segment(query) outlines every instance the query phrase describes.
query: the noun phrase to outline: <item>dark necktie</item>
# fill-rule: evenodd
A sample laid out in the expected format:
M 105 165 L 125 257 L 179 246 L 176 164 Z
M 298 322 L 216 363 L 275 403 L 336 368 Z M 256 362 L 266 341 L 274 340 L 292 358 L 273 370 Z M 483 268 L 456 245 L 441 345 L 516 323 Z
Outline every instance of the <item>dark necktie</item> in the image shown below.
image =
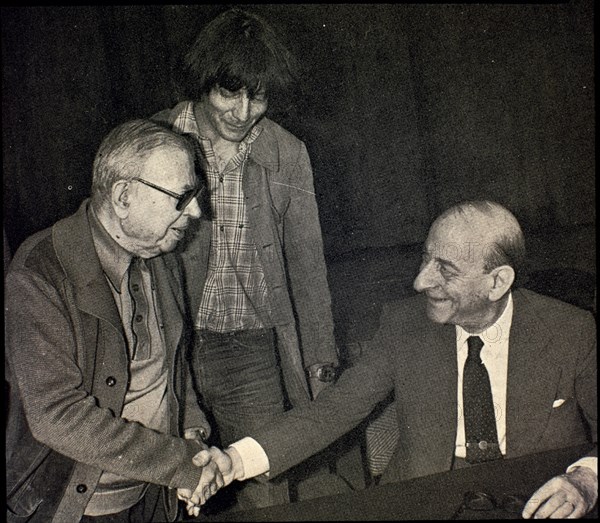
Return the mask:
M 131 262 L 129 269 L 129 288 L 132 304 L 132 318 L 131 322 L 133 337 L 132 359 L 137 360 L 144 360 L 150 358 L 150 336 L 148 326 L 149 304 L 144 290 L 141 267 L 145 262 L 140 258 L 134 257 Z
M 470 463 L 478 463 L 502 458 L 499 448 L 493 402 L 489 377 L 487 370 L 480 357 L 480 353 L 484 344 L 478 336 L 472 336 L 467 339 L 468 347 L 468 356 L 464 366 L 463 379 L 463 405 L 466 446 L 466 460 Z

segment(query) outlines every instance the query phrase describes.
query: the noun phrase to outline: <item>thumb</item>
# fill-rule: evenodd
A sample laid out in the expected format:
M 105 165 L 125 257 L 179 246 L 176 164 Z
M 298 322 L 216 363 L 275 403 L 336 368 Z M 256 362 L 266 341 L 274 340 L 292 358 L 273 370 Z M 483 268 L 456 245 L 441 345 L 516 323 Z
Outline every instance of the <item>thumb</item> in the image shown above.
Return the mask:
M 208 450 L 202 450 L 194 456 L 192 461 L 195 466 L 202 467 L 206 466 L 211 461 L 212 457 Z

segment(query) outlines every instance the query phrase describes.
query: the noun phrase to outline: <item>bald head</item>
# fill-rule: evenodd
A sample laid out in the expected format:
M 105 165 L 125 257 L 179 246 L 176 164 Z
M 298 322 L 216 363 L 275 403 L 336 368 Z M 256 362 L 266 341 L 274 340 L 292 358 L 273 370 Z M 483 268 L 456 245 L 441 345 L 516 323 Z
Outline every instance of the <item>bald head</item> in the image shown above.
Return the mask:
M 451 219 L 463 222 L 472 232 L 474 241 L 477 237 L 481 242 L 481 248 L 483 252 L 484 270 L 489 271 L 502 265 L 510 265 L 518 275 L 524 263 L 526 254 L 524 237 L 520 226 L 514 215 L 506 208 L 495 202 L 484 200 L 480 201 L 465 201 L 451 207 L 441 214 L 433 224 L 432 228 Z
M 524 259 L 524 244 L 522 232 L 514 216 L 501 205 L 486 201 L 472 201 L 456 205 L 446 211 L 433 223 L 424 246 L 422 264 L 414 283 L 415 290 L 426 294 L 428 316 L 435 322 L 461 325 L 470 332 L 480 332 L 494 323 L 505 308 L 517 271 Z

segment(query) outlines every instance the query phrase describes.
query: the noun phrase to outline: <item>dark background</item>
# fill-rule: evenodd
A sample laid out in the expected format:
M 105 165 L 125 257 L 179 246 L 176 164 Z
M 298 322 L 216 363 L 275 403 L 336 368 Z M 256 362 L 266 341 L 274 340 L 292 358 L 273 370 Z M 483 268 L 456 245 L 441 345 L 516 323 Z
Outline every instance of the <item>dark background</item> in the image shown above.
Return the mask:
M 360 293 L 365 284 L 381 292 L 407 290 L 417 270 L 420 247 L 431 221 L 448 205 L 467 198 L 489 198 L 508 206 L 522 223 L 529 242 L 530 261 L 534 269 L 573 268 L 595 276 L 595 256 L 593 2 L 581 0 L 561 3 L 513 4 L 243 4 L 273 24 L 303 65 L 302 82 L 296 94 L 271 106 L 269 115 L 307 143 L 312 160 L 333 294 L 344 301 L 344 293 Z M 90 189 L 92 159 L 105 133 L 124 120 L 150 115 L 177 102 L 172 86 L 172 66 L 203 24 L 228 7 L 224 5 L 2 7 L 2 108 L 4 188 L 4 228 L 11 252 L 30 234 L 75 211 Z
M 383 302 L 410 294 L 429 224 L 444 208 L 463 199 L 482 198 L 496 200 L 511 209 L 522 224 L 528 243 L 530 278 L 527 286 L 595 311 L 595 137 L 593 0 L 577 0 L 568 2 L 447 4 L 297 4 L 243 5 L 265 17 L 277 29 L 302 64 L 302 82 L 289 98 L 270 104 L 269 115 L 306 142 L 313 165 L 341 357 L 351 360 L 361 353 L 352 342 L 373 336 Z M 3 216 L 5 252 L 14 252 L 26 237 L 75 211 L 90 189 L 94 154 L 108 130 L 128 119 L 148 116 L 177 102 L 172 85 L 174 64 L 204 24 L 229 6 L 223 5 L 1 7 L 3 180 L 4 190 Z M 338 487 L 316 482 L 297 485 L 299 499 L 336 492 Z M 361 485 L 361 472 L 350 460 L 337 463 L 337 472 L 355 485 Z M 350 445 L 363 440 L 350 434 Z

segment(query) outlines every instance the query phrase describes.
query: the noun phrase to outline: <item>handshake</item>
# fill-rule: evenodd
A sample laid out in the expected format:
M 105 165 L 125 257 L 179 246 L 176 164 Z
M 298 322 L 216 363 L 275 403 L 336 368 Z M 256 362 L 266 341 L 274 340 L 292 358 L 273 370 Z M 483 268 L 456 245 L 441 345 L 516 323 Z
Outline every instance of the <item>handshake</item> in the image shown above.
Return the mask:
M 189 515 L 197 517 L 200 512 L 200 507 L 221 488 L 229 485 L 234 480 L 244 478 L 244 471 L 241 458 L 236 449 L 229 447 L 228 449 L 222 450 L 216 447 L 211 447 L 203 450 L 194 456 L 193 461 L 194 465 L 203 468 L 197 488 L 192 492 L 188 489 L 181 488 L 177 489 L 177 498 L 187 503 L 187 511 Z

